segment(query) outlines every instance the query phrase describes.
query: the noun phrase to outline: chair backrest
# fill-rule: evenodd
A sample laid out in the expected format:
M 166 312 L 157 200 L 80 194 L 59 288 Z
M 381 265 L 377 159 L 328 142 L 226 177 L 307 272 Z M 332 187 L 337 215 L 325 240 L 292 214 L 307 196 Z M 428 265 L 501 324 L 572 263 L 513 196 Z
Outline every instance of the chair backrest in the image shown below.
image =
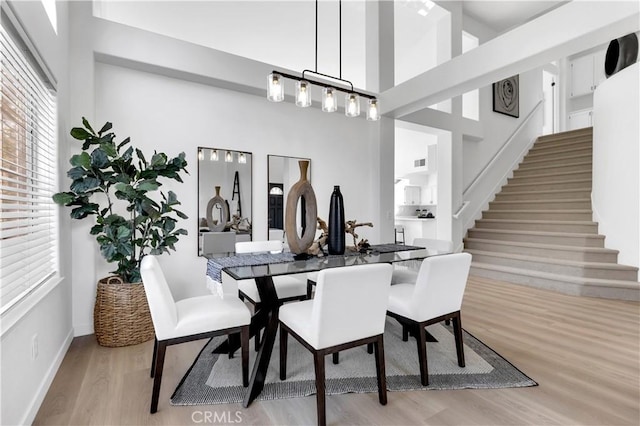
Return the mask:
M 269 233 L 268 238 L 269 236 L 269 240 L 278 240 L 283 241 L 284 239 L 284 230 L 280 229 L 278 229 L 270 228 L 268 232 Z
M 376 335 L 383 333 L 393 266 L 389 264 L 371 264 L 327 269 L 319 272 L 316 290 L 313 301 L 311 325 L 314 334 L 317 338 L 318 346 L 316 350 Z
M 417 276 L 414 293 L 410 303 L 412 311 L 420 321 L 437 317 L 460 310 L 470 268 L 472 256 L 468 253 L 457 253 L 428 257 L 423 261 Z
M 175 329 L 177 322 L 177 311 L 174 298 L 156 256 L 152 255 L 147 255 L 142 259 L 140 270 L 145 291 L 153 323 L 158 340 L 163 340 L 169 336 L 169 332 Z
M 278 253 L 282 251 L 283 246 L 283 242 L 278 240 L 266 240 L 264 241 L 257 241 L 237 242 L 235 245 L 235 249 L 236 253 L 250 253 L 265 252 Z
M 235 249 L 236 239 L 236 232 L 206 232 L 202 234 L 202 251 L 203 255 L 232 253 Z
M 424 247 L 430 249 L 439 250 L 437 251 L 453 252 L 454 247 L 453 242 L 454 241 L 437 239 L 420 238 L 416 238 L 412 241 L 414 246 Z

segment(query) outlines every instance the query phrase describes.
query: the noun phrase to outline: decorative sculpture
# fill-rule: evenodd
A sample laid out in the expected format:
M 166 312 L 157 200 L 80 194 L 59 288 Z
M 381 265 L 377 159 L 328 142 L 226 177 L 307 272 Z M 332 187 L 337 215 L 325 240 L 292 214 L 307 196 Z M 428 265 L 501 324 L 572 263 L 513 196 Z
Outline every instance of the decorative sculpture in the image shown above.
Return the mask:
M 313 243 L 315 235 L 315 227 L 310 225 L 316 221 L 317 215 L 317 203 L 315 193 L 307 177 L 307 173 L 309 161 L 299 160 L 300 176 L 300 180 L 293 185 L 288 193 L 285 211 L 285 232 L 290 251 L 295 254 L 304 256 Z M 305 217 L 307 225 L 303 232 L 302 236 L 298 235 L 296 212 L 300 198 L 304 198 L 305 202 Z
M 228 205 L 224 199 L 220 195 L 220 186 L 215 186 L 216 195 L 208 201 L 206 213 L 207 215 L 207 223 L 210 231 L 217 232 L 222 232 L 226 227 L 230 217 L 229 214 L 229 209 Z M 213 216 L 213 210 L 216 205 L 219 205 L 222 212 L 222 216 L 220 221 L 214 221 Z

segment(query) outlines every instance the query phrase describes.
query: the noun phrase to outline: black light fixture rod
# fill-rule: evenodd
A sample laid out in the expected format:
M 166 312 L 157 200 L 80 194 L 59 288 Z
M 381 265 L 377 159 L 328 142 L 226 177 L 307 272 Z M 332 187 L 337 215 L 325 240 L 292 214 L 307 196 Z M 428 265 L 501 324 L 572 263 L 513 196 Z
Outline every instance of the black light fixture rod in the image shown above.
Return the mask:
M 342 13 L 341 0 L 339 0 L 339 76 L 341 80 L 342 78 L 342 65 L 341 67 L 342 59 L 342 24 Z
M 305 80 L 311 83 L 321 87 L 330 87 L 336 90 L 346 93 L 355 93 L 364 98 L 371 99 L 376 99 L 376 97 L 362 92 L 355 91 L 352 83 L 349 81 L 341 79 L 335 77 L 310 70 L 304 70 L 301 77 L 279 71 L 274 70 L 272 73 L 281 75 L 283 77 L 294 80 L 298 81 Z M 337 87 L 333 85 L 323 82 L 309 79 L 304 76 L 305 73 L 312 73 L 344 83 L 349 84 L 350 90 L 346 88 Z
M 318 0 L 316 0 L 315 3 L 315 70 L 317 73 L 318 65 Z

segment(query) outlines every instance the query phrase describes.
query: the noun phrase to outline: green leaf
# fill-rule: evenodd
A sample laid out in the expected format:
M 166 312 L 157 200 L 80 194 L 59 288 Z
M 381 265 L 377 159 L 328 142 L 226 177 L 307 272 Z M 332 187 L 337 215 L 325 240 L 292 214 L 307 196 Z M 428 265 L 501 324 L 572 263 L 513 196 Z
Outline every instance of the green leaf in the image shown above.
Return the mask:
M 148 164 L 143 154 L 140 150 L 136 148 L 136 154 L 139 160 L 143 163 L 146 168 Z
M 89 154 L 85 152 L 80 153 L 82 154 L 77 154 L 72 156 L 70 160 L 71 165 L 75 167 L 82 167 L 86 169 L 89 169 L 91 165 L 91 158 Z
M 72 129 L 70 133 L 72 137 L 78 140 L 86 140 L 92 138 L 92 135 L 86 130 L 82 128 L 77 127 Z
M 179 204 L 177 197 L 177 195 L 172 191 L 168 191 L 168 195 L 167 204 L 171 206 L 172 205 Z
M 108 244 L 101 245 L 100 250 L 102 255 L 108 262 L 113 261 L 114 256 L 118 253 L 117 252 L 116 248 L 113 244 L 107 243 Z
M 131 235 L 131 231 L 129 227 L 122 225 L 117 228 L 116 238 L 119 240 L 128 239 Z
M 112 127 L 112 123 L 110 122 L 106 122 L 108 123 L 105 123 L 98 133 L 100 137 L 103 133 L 111 129 Z
M 153 167 L 162 166 L 166 164 L 167 162 L 167 156 L 163 153 L 154 153 L 151 160 L 151 166 Z
M 66 205 L 70 203 L 76 199 L 76 198 L 75 194 L 68 192 L 62 192 L 54 194 L 52 198 L 55 203 L 62 205 Z
M 88 121 L 85 117 L 82 117 L 82 122 L 86 129 L 87 129 L 93 134 L 95 134 L 94 130 L 93 130 Z
M 95 225 L 91 228 L 90 233 L 92 235 L 96 235 L 100 234 L 103 230 L 103 225 Z
M 87 173 L 86 169 L 81 166 L 76 166 L 78 167 L 74 167 L 67 172 L 67 176 L 72 179 L 74 180 L 79 179 L 86 175 Z
M 78 193 L 84 193 L 89 191 L 93 189 L 99 188 L 100 184 L 99 180 L 93 177 L 86 177 L 82 179 L 78 179 L 74 180 L 70 187 L 71 191 Z
M 174 209 L 173 211 L 177 214 L 177 216 L 181 218 L 182 219 L 188 219 L 188 216 L 182 212 Z
M 102 168 L 106 167 L 109 163 L 109 159 L 107 155 L 103 149 L 100 147 L 94 150 L 91 154 L 91 165 L 98 168 Z
M 73 209 L 70 214 L 71 218 L 76 219 L 82 219 L 86 217 L 91 214 L 95 214 L 100 206 L 94 203 L 89 203 Z
M 108 157 L 117 157 L 117 150 L 115 145 L 113 142 L 109 141 L 110 142 L 104 142 L 100 144 L 100 147 L 105 153 Z
M 143 191 L 145 192 L 154 191 L 158 189 L 160 185 L 157 181 L 153 180 L 144 180 L 139 183 L 137 187 L 138 192 L 139 191 Z

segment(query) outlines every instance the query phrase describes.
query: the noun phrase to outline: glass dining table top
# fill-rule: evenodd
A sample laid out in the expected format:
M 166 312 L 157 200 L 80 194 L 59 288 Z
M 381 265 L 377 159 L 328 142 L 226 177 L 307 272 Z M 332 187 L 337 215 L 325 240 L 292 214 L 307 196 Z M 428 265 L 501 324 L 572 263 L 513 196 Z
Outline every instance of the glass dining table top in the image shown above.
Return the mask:
M 209 258 L 208 270 L 213 267 L 225 272 L 235 279 L 240 280 L 273 276 L 306 273 L 320 271 L 325 269 L 348 266 L 381 263 L 393 263 L 414 260 L 418 261 L 431 256 L 447 254 L 447 252 L 411 246 L 399 246 L 393 251 L 389 251 L 390 244 L 383 245 L 387 250 L 378 251 L 375 246 L 363 253 L 349 253 L 342 255 L 332 255 L 321 257 L 314 256 L 303 260 L 294 260 L 292 253 L 259 254 L 252 257 L 244 257 L 248 255 L 237 255 L 224 258 Z M 247 260 L 248 265 L 241 265 L 243 258 Z M 263 256 L 261 259 L 256 256 Z

